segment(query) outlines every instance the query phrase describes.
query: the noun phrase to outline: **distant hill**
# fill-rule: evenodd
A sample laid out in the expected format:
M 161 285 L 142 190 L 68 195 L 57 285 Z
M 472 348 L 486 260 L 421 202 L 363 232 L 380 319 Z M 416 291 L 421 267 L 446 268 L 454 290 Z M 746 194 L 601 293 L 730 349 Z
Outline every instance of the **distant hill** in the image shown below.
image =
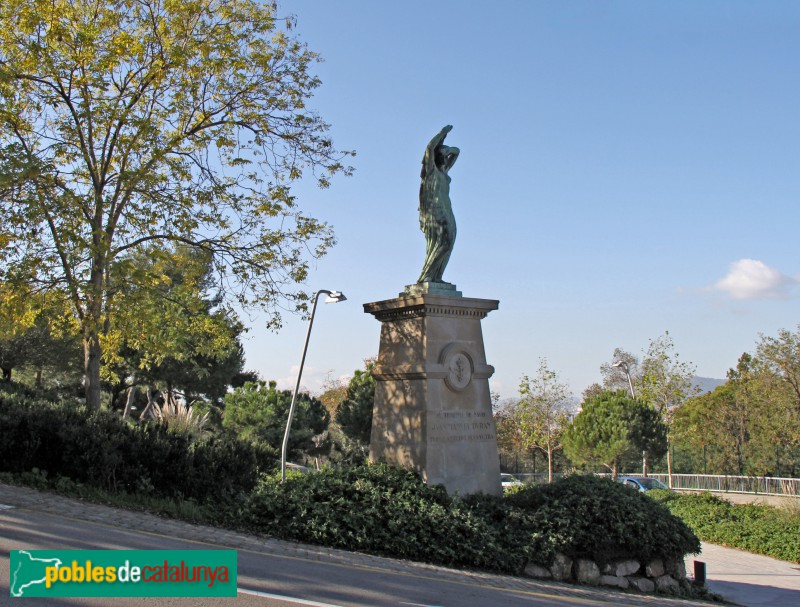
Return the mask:
M 702 394 L 713 391 L 718 387 L 726 383 L 727 380 L 694 376 L 693 381 L 693 385 L 699 388 L 699 394 Z

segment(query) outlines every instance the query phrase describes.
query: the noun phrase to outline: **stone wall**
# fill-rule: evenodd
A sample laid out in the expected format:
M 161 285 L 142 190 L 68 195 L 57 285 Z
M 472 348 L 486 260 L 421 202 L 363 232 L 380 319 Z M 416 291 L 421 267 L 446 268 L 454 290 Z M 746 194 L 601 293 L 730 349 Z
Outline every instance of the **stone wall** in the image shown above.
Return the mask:
M 631 559 L 618 559 L 602 565 L 588 559 L 572 559 L 562 554 L 557 554 L 553 564 L 547 568 L 530 562 L 525 569 L 525 574 L 531 577 L 561 581 L 568 581 L 591 585 L 600 585 L 626 589 L 632 589 L 644 592 L 659 592 L 669 594 L 680 594 L 690 588 L 683 561 L 664 561 L 658 558 L 646 563 Z

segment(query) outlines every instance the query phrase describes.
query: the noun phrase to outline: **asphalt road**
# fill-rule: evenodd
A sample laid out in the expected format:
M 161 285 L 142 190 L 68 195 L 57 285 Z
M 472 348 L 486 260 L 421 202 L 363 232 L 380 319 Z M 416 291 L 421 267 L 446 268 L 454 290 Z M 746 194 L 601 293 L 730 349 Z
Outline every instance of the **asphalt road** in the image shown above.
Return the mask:
M 41 511 L 33 505 L 0 510 L 0 605 L 63 607 L 79 605 L 94 606 L 119 605 L 209 606 L 238 606 L 293 607 L 299 605 L 314 607 L 544 607 L 608 607 L 612 605 L 648 606 L 657 605 L 696 605 L 701 603 L 634 594 L 624 594 L 605 589 L 542 583 L 513 577 L 479 574 L 353 554 L 353 558 L 332 558 L 322 550 L 301 546 L 294 552 L 273 553 L 268 549 L 238 549 L 238 598 L 93 599 L 81 598 L 59 599 L 15 599 L 9 597 L 9 551 L 17 549 L 231 549 L 231 543 L 185 539 L 205 528 L 167 521 L 159 523 L 165 530 L 157 532 L 127 528 L 122 522 L 117 525 Z M 120 517 L 129 517 L 125 511 L 117 511 Z M 87 509 L 103 507 L 87 505 Z
M 414 575 L 377 571 L 354 565 L 333 564 L 296 557 L 278 556 L 262 553 L 239 551 L 238 565 L 240 594 L 236 599 L 113 599 L 114 605 L 222 605 L 283 607 L 289 605 L 399 607 L 404 605 L 469 606 L 503 605 L 514 606 L 563 605 L 609 605 L 605 602 L 577 600 L 573 597 L 539 596 L 499 589 L 482 587 L 466 582 L 443 581 Z M 23 601 L 9 598 L 8 551 L 21 548 L 38 549 L 185 549 L 210 548 L 207 544 L 121 529 L 35 512 L 11 509 L 0 512 L 0 549 L 3 555 L 0 567 L 0 599 L 4 604 L 29 606 L 107 605 L 110 599 L 27 599 Z

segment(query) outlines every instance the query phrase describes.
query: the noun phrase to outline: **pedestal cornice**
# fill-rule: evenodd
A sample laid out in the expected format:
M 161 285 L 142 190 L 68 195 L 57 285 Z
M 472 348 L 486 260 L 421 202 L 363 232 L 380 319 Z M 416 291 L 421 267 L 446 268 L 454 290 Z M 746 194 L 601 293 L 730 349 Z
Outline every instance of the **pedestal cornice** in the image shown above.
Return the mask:
M 498 309 L 500 301 L 484 299 L 425 294 L 416 296 L 401 297 L 363 304 L 365 313 L 372 314 L 378 320 L 382 322 L 410 318 L 415 318 L 429 316 L 436 316 L 483 319 L 492 311 Z

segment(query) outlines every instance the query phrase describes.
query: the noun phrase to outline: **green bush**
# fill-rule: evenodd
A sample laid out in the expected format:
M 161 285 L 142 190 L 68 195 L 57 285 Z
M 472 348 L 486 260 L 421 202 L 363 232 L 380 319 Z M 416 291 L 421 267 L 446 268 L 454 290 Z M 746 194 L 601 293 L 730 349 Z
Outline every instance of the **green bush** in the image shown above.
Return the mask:
M 4 389 L 0 394 L 0 471 L 21 474 L 37 469 L 50 478 L 65 477 L 73 481 L 106 490 L 149 493 L 168 498 L 187 498 L 199 501 L 220 501 L 251 491 L 257 482 L 260 471 L 272 467 L 276 456 L 275 450 L 256 446 L 227 435 L 212 436 L 192 441 L 188 434 L 172 432 L 164 425 L 155 422 L 135 426 L 109 411 L 88 412 L 84 406 L 73 401 L 49 402 L 22 391 Z
M 277 477 L 264 479 L 252 495 L 244 511 L 244 522 L 249 528 L 275 537 L 444 564 L 520 573 L 529 560 L 548 566 L 558 551 L 573 557 L 586 557 L 603 562 L 619 557 L 682 559 L 685 554 L 699 551 L 699 542 L 686 525 L 649 498 L 611 481 L 589 477 L 571 477 L 549 485 L 528 487 L 505 497 L 483 496 L 449 497 L 442 487 L 428 487 L 413 473 L 380 465 L 291 477 L 282 485 Z
M 689 525 L 701 540 L 749 551 L 792 562 L 800 562 L 800 516 L 765 505 L 736 505 L 710 494 L 680 494 L 663 491 L 654 496 L 666 505 L 672 513 Z
M 685 554 L 700 552 L 699 540 L 684 523 L 675 517 L 663 506 L 641 493 L 607 479 L 590 476 L 573 475 L 555 483 L 531 487 L 509 495 L 506 499 L 513 507 L 524 509 L 527 520 L 526 525 L 531 534 L 527 547 L 530 559 L 545 565 L 555 552 L 561 552 L 573 558 L 587 557 L 603 564 L 615 558 L 632 557 L 645 562 L 657 557 L 667 560 L 681 560 Z

